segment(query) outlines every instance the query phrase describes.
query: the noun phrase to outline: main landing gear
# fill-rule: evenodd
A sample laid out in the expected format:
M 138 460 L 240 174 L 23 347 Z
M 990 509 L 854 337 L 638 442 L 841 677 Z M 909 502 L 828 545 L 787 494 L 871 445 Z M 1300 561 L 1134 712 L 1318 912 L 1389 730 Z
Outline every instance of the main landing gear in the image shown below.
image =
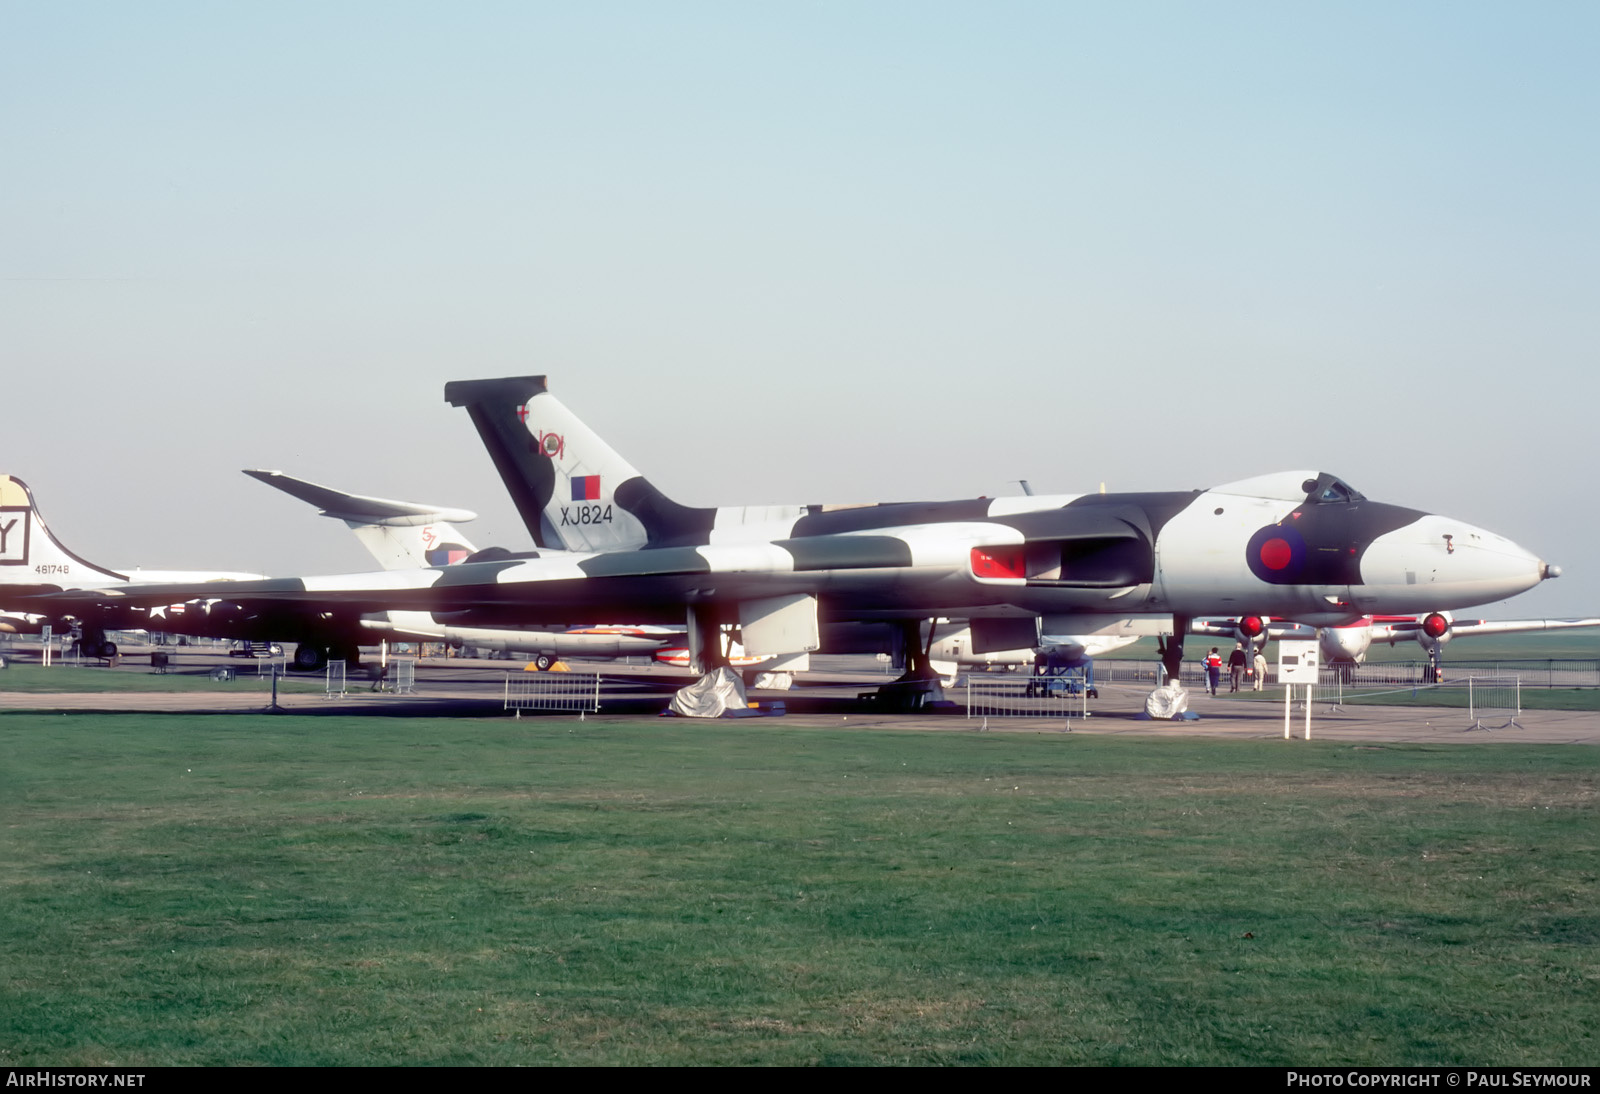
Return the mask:
M 945 696 L 942 678 L 933 665 L 931 651 L 937 625 L 936 621 L 930 621 L 926 644 L 922 641 L 920 621 L 908 620 L 900 622 L 900 641 L 906 665 L 906 671 L 893 682 L 881 686 L 876 690 L 875 703 L 886 709 L 900 711 L 917 711 L 944 700 Z
M 115 659 L 118 653 L 118 646 L 113 642 L 107 640 L 104 629 L 97 625 L 82 625 L 75 631 L 75 643 L 79 657 L 94 658 L 109 661 Z
M 350 668 L 359 667 L 360 661 L 359 649 L 353 646 L 337 645 L 325 646 L 313 641 L 303 641 L 297 645 L 289 666 L 291 671 L 306 673 L 319 672 L 324 670 L 332 659 L 344 660 Z
M 730 709 L 747 709 L 748 701 L 743 680 L 730 666 L 725 645 L 725 636 L 721 620 L 712 606 L 691 606 L 688 613 L 687 626 L 690 663 L 704 674 L 696 682 L 676 692 L 669 706 L 671 712 L 681 717 L 717 718 Z
M 1158 641 L 1166 679 L 1164 683 L 1152 691 L 1146 702 L 1146 715 L 1157 720 L 1168 720 L 1182 718 L 1187 712 L 1187 693 L 1181 686 L 1180 680 L 1184 640 L 1191 622 L 1189 617 L 1175 615 L 1173 621 L 1173 634 Z

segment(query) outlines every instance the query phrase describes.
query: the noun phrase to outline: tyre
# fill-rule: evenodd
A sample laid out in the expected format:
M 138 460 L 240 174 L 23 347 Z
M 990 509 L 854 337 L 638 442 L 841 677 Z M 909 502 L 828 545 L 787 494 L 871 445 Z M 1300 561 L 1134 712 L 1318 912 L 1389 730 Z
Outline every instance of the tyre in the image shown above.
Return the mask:
M 539 654 L 534 661 L 536 668 L 541 671 L 548 671 L 554 663 L 554 659 L 551 655 L 545 654 Z
M 306 643 L 300 643 L 296 648 L 292 662 L 292 668 L 297 671 L 306 672 L 312 672 L 319 671 L 326 667 L 328 658 L 325 650 L 318 646 Z

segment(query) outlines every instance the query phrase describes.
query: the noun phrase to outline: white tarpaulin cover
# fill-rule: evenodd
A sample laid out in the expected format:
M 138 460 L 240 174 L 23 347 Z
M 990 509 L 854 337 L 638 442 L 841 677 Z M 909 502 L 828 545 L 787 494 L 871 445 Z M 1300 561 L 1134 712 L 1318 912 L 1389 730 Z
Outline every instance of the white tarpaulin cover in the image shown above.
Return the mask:
M 730 668 L 724 666 L 713 671 L 696 682 L 676 692 L 668 708 L 674 713 L 682 717 L 718 718 L 729 708 L 743 710 L 749 705 L 741 677 Z
M 1173 719 L 1187 710 L 1187 691 L 1174 684 L 1167 684 L 1152 691 L 1146 702 L 1146 712 L 1153 719 Z

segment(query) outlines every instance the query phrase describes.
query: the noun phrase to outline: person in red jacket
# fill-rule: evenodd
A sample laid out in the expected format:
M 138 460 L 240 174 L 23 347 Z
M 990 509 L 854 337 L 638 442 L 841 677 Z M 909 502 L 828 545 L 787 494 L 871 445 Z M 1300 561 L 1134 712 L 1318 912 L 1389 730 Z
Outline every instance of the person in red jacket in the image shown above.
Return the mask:
M 1220 679 L 1220 674 L 1223 662 L 1220 656 L 1218 647 L 1212 647 L 1204 662 L 1207 678 L 1209 693 L 1213 696 L 1217 696 Z

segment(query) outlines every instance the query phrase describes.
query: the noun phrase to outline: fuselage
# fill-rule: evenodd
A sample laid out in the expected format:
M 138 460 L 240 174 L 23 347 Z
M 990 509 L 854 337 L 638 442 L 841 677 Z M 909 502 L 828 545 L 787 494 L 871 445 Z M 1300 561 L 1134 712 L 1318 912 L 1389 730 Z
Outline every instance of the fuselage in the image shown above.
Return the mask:
M 696 593 L 738 599 L 757 574 L 765 595 L 814 592 L 829 613 L 853 618 L 925 615 L 931 602 L 954 615 L 988 616 L 1092 613 L 1263 614 L 1328 625 L 1375 612 L 1416 613 L 1501 599 L 1535 586 L 1548 571 L 1539 558 L 1506 539 L 1461 521 L 1367 500 L 1332 476 L 1293 471 L 1196 492 L 1038 496 L 854 507 L 780 506 L 718 511 L 706 542 L 525 560 L 499 574 L 498 583 L 543 585 L 536 595 L 560 598 L 563 579 L 588 579 L 573 594 L 605 601 L 608 576 L 627 577 L 627 595 L 644 612 L 675 617 Z M 660 602 L 633 578 L 649 573 Z

